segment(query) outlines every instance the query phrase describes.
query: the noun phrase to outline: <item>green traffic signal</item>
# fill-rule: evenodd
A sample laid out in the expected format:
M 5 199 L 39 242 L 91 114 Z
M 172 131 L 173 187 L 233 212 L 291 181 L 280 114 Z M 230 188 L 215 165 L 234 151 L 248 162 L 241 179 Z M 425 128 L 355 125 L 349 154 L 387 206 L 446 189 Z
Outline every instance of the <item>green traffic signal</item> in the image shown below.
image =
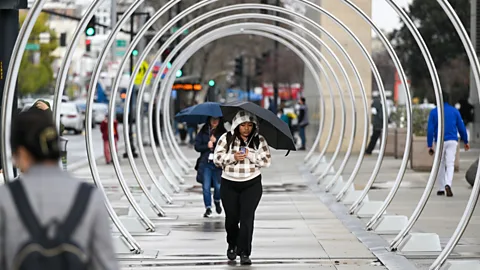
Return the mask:
M 173 65 L 169 62 L 167 65 L 167 67 L 169 70 L 172 66 Z
M 181 70 L 177 70 L 176 75 L 177 78 L 181 77 L 183 75 L 183 71 Z
M 132 54 L 133 56 L 137 56 L 139 54 L 138 50 L 133 50 Z
M 208 83 L 210 87 L 213 87 L 215 85 L 215 81 L 214 80 L 210 80 Z
M 95 34 L 95 29 L 93 27 L 89 27 L 88 29 L 87 27 L 86 34 L 88 36 L 94 36 Z

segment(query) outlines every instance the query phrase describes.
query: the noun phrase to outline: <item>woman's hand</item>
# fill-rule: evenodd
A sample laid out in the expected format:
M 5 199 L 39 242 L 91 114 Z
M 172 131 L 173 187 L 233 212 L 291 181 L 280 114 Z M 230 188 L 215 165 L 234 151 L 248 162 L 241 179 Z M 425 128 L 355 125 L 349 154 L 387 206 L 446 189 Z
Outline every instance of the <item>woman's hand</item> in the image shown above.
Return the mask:
M 240 152 L 235 152 L 234 157 L 236 161 L 241 161 L 245 160 L 246 156 L 247 155 Z
M 38 102 L 36 106 L 38 109 L 42 110 L 46 110 L 48 109 L 48 105 L 43 102 Z
M 216 141 L 216 137 L 212 135 L 210 138 L 210 141 L 213 143 L 217 142 Z
M 214 142 L 210 141 L 208 143 L 208 148 L 211 149 L 213 148 L 213 143 Z

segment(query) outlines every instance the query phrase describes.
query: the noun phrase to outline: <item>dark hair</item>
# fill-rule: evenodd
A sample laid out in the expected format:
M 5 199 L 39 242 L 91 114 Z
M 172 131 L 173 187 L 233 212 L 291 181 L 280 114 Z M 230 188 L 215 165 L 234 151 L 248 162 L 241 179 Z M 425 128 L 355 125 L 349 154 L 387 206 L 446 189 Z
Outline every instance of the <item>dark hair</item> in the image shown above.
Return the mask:
M 220 116 L 219 121 L 217 128 L 216 127 L 213 134 L 215 137 L 219 137 L 222 135 L 227 132 L 227 131 L 224 125 L 224 120 Z M 201 132 L 207 133 L 207 135 L 210 131 L 209 129 L 210 123 L 210 119 L 213 117 L 208 117 L 206 124 L 202 127 Z
M 259 136 L 257 134 L 257 128 L 256 124 L 253 124 L 253 127 L 251 132 L 247 140 L 249 143 L 248 147 L 252 148 L 256 148 L 259 146 L 260 142 Z M 236 137 L 240 140 L 240 145 L 243 146 L 247 146 L 241 137 L 238 125 L 234 130 L 234 136 L 228 136 L 227 137 L 227 153 L 230 149 L 231 145 Z M 228 133 L 228 135 L 231 135 L 231 133 Z
M 449 101 L 450 97 L 448 93 L 444 91 L 442 91 L 442 96 L 444 104 L 445 103 L 449 103 Z
M 302 104 L 303 103 L 307 102 L 306 101 L 305 97 L 301 97 Z
M 22 112 L 15 116 L 12 123 L 10 143 L 11 143 L 12 152 L 16 152 L 21 145 L 32 155 L 36 162 L 51 161 L 57 161 L 60 157 L 59 140 L 59 136 L 50 114 L 38 113 L 38 111 L 32 110 L 27 110 L 29 111 Z

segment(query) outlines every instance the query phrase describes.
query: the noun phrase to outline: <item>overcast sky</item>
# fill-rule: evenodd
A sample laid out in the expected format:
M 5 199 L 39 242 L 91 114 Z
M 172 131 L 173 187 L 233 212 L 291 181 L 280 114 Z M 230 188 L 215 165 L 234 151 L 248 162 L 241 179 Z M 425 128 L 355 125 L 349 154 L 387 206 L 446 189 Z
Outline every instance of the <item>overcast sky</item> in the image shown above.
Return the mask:
M 394 10 L 389 5 L 386 0 L 372 0 L 372 18 L 375 23 L 382 29 L 388 32 L 392 31 L 392 30 L 400 27 L 400 20 L 398 16 Z M 404 7 L 408 7 L 408 4 L 412 2 L 412 0 L 394 0 L 399 6 Z

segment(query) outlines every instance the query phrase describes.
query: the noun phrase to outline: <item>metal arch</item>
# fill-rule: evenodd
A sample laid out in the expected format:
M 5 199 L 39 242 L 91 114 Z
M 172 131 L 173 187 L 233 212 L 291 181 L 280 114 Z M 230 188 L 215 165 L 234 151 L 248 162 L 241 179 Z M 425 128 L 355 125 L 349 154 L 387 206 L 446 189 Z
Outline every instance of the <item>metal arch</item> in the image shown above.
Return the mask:
M 99 77 L 101 67 L 109 51 L 108 49 L 112 44 L 116 35 L 120 30 L 125 22 L 142 3 L 145 0 L 137 0 L 128 8 L 115 27 L 110 34 L 100 54 L 99 58 L 92 73 L 93 75 L 92 79 L 90 82 L 90 86 L 87 99 L 86 114 L 87 121 L 86 128 L 88 136 L 91 136 L 90 128 L 92 120 L 91 116 L 94 94 Z M 111 151 L 114 168 L 121 187 L 127 199 L 139 217 L 140 221 L 146 226 L 146 230 L 150 232 L 155 231 L 155 226 L 152 222 L 140 207 L 136 201 L 123 177 L 119 162 L 117 151 Z M 114 121 L 114 109 L 112 101 L 110 99 L 109 110 L 109 137 L 111 149 L 115 149 L 113 129 Z M 89 139 L 87 142 L 87 149 L 93 152 L 92 146 Z
M 290 11 L 276 7 L 264 5 L 250 4 L 243 5 L 239 5 L 231 6 L 230 7 L 232 11 L 235 6 L 236 9 L 257 8 L 261 8 L 274 10 L 278 10 L 284 13 L 287 13 L 294 16 L 298 15 Z M 318 28 L 322 28 L 320 26 L 311 20 L 307 18 L 302 18 L 306 20 L 308 19 L 310 24 L 311 24 L 315 26 L 316 24 Z M 334 38 L 332 38 L 333 40 L 342 51 L 348 56 L 344 50 Z M 314 143 L 314 147 L 311 148 L 314 149 L 318 143 L 317 141 L 319 141 L 320 137 L 320 131 L 317 136 L 316 142 Z M 365 110 L 365 116 L 366 117 L 368 122 L 368 113 L 366 112 L 366 108 L 364 108 Z M 326 150 L 326 148 L 325 148 L 322 153 L 321 155 L 320 153 L 319 159 L 321 159 L 321 157 Z M 359 83 L 363 88 L 363 83 L 360 79 Z M 354 65 L 351 67 L 354 69 L 354 73 L 356 69 Z M 325 30 L 321 29 L 322 32 L 326 32 Z M 360 159 L 358 163 L 361 163 Z M 332 106 L 333 108 L 336 106 Z M 365 138 L 366 140 L 366 136 L 365 134 Z M 327 34 L 329 34 L 328 31 Z M 323 41 L 322 44 L 324 44 Z M 356 166 L 359 167 L 359 165 Z M 357 78 L 359 77 L 358 75 Z
M 6 75 L 3 95 L 2 100 L 2 124 L 4 128 L 4 136 L 1 136 L 2 158 L 2 164 L 4 172 L 5 183 L 12 181 L 14 179 L 11 148 L 10 142 L 11 130 L 12 114 L 15 88 L 21 61 L 30 34 L 46 0 L 37 0 L 28 13 L 22 26 L 19 33 L 19 38 L 16 40 Z
M 422 212 L 435 183 L 439 168 L 441 155 L 443 151 L 444 125 L 443 100 L 441 94 L 441 85 L 436 70 L 435 65 L 427 47 L 421 35 L 416 28 L 414 24 L 405 12 L 400 8 L 393 1 L 387 0 L 391 7 L 396 11 L 407 26 L 414 37 L 419 47 L 426 62 L 433 84 L 437 102 L 439 118 L 438 125 L 439 130 L 437 142 L 442 142 L 436 144 L 436 152 L 431 173 L 423 194 L 409 220 L 407 225 L 395 238 L 391 243 L 390 248 L 395 251 L 410 231 Z M 392 201 L 401 183 L 400 182 L 396 182 L 379 210 L 366 225 L 367 230 L 371 230 L 375 224 L 379 221 L 381 217 Z M 409 103 L 412 101 L 409 98 Z
M 400 8 L 392 0 L 386 0 L 391 6 L 400 16 L 407 26 L 414 37 L 422 52 L 429 70 L 436 97 L 438 109 L 439 119 L 438 123 L 439 129 L 437 142 L 441 142 L 436 144 L 436 152 L 431 173 L 423 194 L 416 208 L 409 219 L 407 226 L 404 228 L 390 244 L 391 249 L 396 250 L 403 241 L 407 234 L 409 233 L 420 216 L 428 200 L 435 183 L 439 169 L 441 154 L 443 151 L 444 129 L 444 114 L 443 101 L 441 91 L 441 86 L 434 62 L 428 48 L 419 32 L 412 21 L 408 16 L 405 11 Z
M 394 195 L 398 189 L 405 173 L 411 148 L 412 132 L 411 105 L 411 97 L 404 70 L 400 62 L 396 53 L 386 37 L 365 13 L 349 0 L 341 0 L 347 4 L 359 14 L 363 19 L 366 22 L 372 27 L 386 48 L 395 65 L 396 69 L 398 70 L 400 79 L 405 86 L 405 92 L 407 99 L 407 130 L 406 147 L 402 161 L 394 186 L 391 191 L 388 198 L 390 202 L 385 201 L 383 205 L 389 204 L 393 198 Z M 327 16 L 336 22 L 341 27 L 351 34 L 349 36 L 354 36 L 350 29 L 344 27 L 343 23 L 330 13 L 322 8 L 309 2 L 305 2 L 305 4 Z M 380 215 L 384 213 L 386 209 L 386 206 L 382 211 Z M 297 0 L 302 1 L 304 0 Z
M 282 32 L 283 29 L 280 30 L 278 27 L 274 27 L 270 25 L 262 24 L 248 23 L 244 23 L 240 25 L 230 25 L 220 28 L 223 29 L 229 29 L 233 27 L 239 27 L 243 28 L 255 26 L 256 27 L 267 27 L 273 29 L 269 31 L 271 31 L 276 33 L 279 35 L 284 35 L 289 38 L 294 42 L 298 42 L 299 41 L 294 39 L 290 36 L 286 35 L 286 33 Z M 185 62 L 186 62 L 186 58 L 184 61 L 184 55 L 188 50 L 189 49 L 185 50 L 184 50 L 180 57 L 176 60 L 172 66 L 173 71 L 174 70 Z M 309 42 L 299 36 L 299 40 L 301 40 L 305 41 L 304 43 L 300 42 L 297 44 L 300 46 L 306 46 L 305 43 Z M 314 46 L 313 48 L 318 51 L 315 53 L 320 54 L 320 52 Z M 240 33 L 229 33 L 229 35 L 234 35 Z M 198 45 L 200 41 L 200 39 L 198 39 L 197 43 L 194 45 Z M 172 79 L 171 78 L 169 84 L 173 83 L 172 82 Z M 168 89 L 166 95 L 168 95 L 168 91 L 172 91 Z M 183 46 L 180 43 L 179 47 Z M 210 35 L 213 31 L 208 33 Z M 250 14 L 253 15 L 259 15 L 257 14 Z M 218 29 L 214 31 L 221 30 L 219 29 Z M 172 53 L 176 53 L 174 52 L 172 51 Z M 193 32 L 192 35 L 194 35 Z M 304 59 L 303 56 L 302 59 Z M 244 15 L 246 14 L 241 14 Z M 230 16 L 233 17 L 235 16 Z
M 58 72 L 56 88 L 54 93 L 53 114 L 55 124 L 59 129 L 60 121 L 60 117 L 61 92 L 64 88 L 68 73 L 68 68 L 71 64 L 71 60 L 81 33 L 91 18 L 98 7 L 102 2 L 102 0 L 95 0 L 90 4 L 78 25 L 74 33 L 73 38 L 69 45 L 68 45 L 66 53 Z M 122 235 L 129 243 L 131 250 L 139 250 L 140 249 L 138 245 L 125 227 L 123 226 L 106 195 L 103 185 L 100 180 L 96 180 L 100 178 L 96 165 L 92 166 L 92 163 L 96 164 L 95 158 L 94 160 L 89 159 L 90 163 L 90 168 L 92 175 L 97 175 L 97 177 L 92 177 L 94 182 L 99 190 L 101 191 L 107 211 L 114 224 Z M 87 140 L 92 138 L 86 135 L 86 140 Z M 87 131 L 91 133 L 91 130 Z
M 144 84 L 141 85 L 144 86 Z M 174 18 L 174 20 L 175 20 L 175 19 Z M 148 73 L 148 72 L 147 71 L 147 73 Z M 155 87 L 154 86 L 154 88 L 155 88 Z
M 162 85 L 162 88 L 164 88 L 160 91 L 164 92 L 166 87 L 169 85 L 171 85 L 173 83 L 174 77 L 172 81 L 172 79 L 165 84 Z M 167 112 L 169 111 L 168 106 L 168 102 L 166 107 L 164 104 L 163 109 Z M 328 75 L 325 76 L 327 76 L 326 81 L 327 79 L 327 84 L 329 87 L 330 88 L 330 81 L 328 77 Z M 252 15 L 254 14 L 246 14 L 248 15 L 257 17 L 258 14 Z M 172 51 L 170 54 L 174 55 L 176 52 L 177 51 Z M 172 133 L 171 128 L 171 126 L 169 126 L 170 132 L 168 133 Z M 331 89 L 330 90 L 330 95 L 333 96 Z M 181 29 L 177 31 L 181 33 L 182 31 L 182 29 Z M 180 59 L 183 57 L 181 56 L 180 56 L 176 59 Z M 186 25 L 185 28 L 190 27 L 189 25 Z M 168 44 L 169 43 L 168 40 L 164 43 Z M 155 85 L 156 85 L 156 81 L 154 84 L 154 88 L 156 88 Z M 164 62 L 168 62 L 168 58 L 167 60 Z M 168 92 L 164 94 L 168 95 Z M 241 14 L 244 16 L 245 16 L 245 14 Z M 172 70 L 175 70 L 173 67 Z M 171 77 L 173 77 L 173 72 L 172 75 Z M 176 37 L 172 37 L 172 39 L 174 38 Z M 339 80 L 335 78 L 337 81 Z M 320 94 L 321 95 L 322 95 L 321 91 Z M 334 76 L 336 77 L 335 73 Z M 336 84 L 339 85 L 339 83 Z M 162 96 L 162 94 L 159 95 Z M 244 6 L 246 5 L 241 5 Z
M 182 66 L 193 53 L 190 53 L 190 48 L 188 48 L 184 50 L 183 51 L 172 66 L 172 70 L 176 70 L 176 68 Z M 306 63 L 307 67 L 311 70 L 313 70 L 313 66 L 311 67 L 310 66 L 312 65 L 306 57 L 297 49 L 291 45 L 289 46 L 284 43 L 285 41 L 284 42 L 280 42 L 289 48 L 295 53 Z M 172 75 L 166 85 L 171 85 L 175 79 Z M 242 33 L 250 33 L 254 34 L 255 31 L 244 30 L 246 31 L 242 31 Z M 320 81 L 319 81 L 318 77 L 315 76 L 316 84 L 320 86 Z M 326 77 L 326 80 L 330 80 L 328 79 L 328 75 L 322 68 L 322 73 L 324 73 Z M 166 91 L 165 95 L 168 96 L 171 91 L 172 90 L 166 90 Z M 331 86 L 329 83 L 328 86 L 330 89 L 330 93 L 332 93 Z M 199 44 L 200 40 L 198 40 L 196 44 L 194 45 L 199 46 Z M 168 107 L 165 107 L 164 110 L 168 111 Z M 310 55 L 310 58 L 314 58 L 314 55 Z M 274 37 L 276 36 L 272 35 L 270 35 Z
M 276 17 L 270 16 L 271 17 L 263 15 L 262 18 L 273 19 L 282 21 L 281 20 L 281 19 Z M 155 90 L 158 83 L 158 80 L 154 82 L 153 87 Z M 291 21 L 287 20 L 286 20 L 282 22 L 284 22 L 288 24 L 292 24 L 293 25 Z M 174 55 L 178 50 L 175 50 L 170 53 L 170 56 Z M 259 14 L 255 14 L 255 17 L 258 18 L 259 16 Z M 169 58 L 167 58 L 165 62 L 168 62 L 171 57 Z M 159 112 L 159 108 L 157 108 L 157 116 Z M 206 13 L 208 14 L 204 14 L 205 17 L 211 13 Z M 229 9 L 229 7 L 226 7 L 222 9 Z M 310 32 L 312 36 L 316 36 L 314 34 Z M 218 13 L 220 9 L 219 9 L 215 11 Z M 162 94 L 160 94 L 159 99 L 161 98 Z M 169 122 L 165 120 L 164 123 L 165 123 Z M 179 32 L 182 32 L 180 29 Z M 339 62 L 338 59 L 337 62 Z M 328 147 L 328 145 L 325 146 Z M 185 28 L 187 27 L 186 25 Z M 341 64 L 340 65 L 342 68 Z M 164 106 L 165 108 L 165 103 Z M 168 114 L 168 109 L 167 112 Z M 245 15 L 244 13 L 243 15 Z M 319 42 L 321 42 L 320 40 Z M 167 42 L 168 44 L 168 41 Z
M 263 15 L 260 17 L 268 19 L 272 19 L 278 20 L 287 24 L 293 25 L 291 21 L 271 16 L 270 17 L 268 16 Z M 245 8 L 246 6 L 249 7 L 254 6 L 252 5 L 238 5 L 238 8 Z M 233 8 L 233 6 L 229 7 L 226 7 L 226 9 L 232 10 Z M 329 142 L 327 142 L 324 150 L 325 151 L 328 146 Z M 322 41 L 318 41 L 323 44 L 328 48 L 329 47 L 323 43 L 325 42 Z M 164 125 L 168 122 L 164 117 Z M 167 109 L 167 114 L 166 114 L 163 116 L 168 117 L 168 111 Z M 258 14 L 254 17 L 258 18 L 260 15 Z M 332 53 L 330 49 L 329 53 L 333 55 L 333 51 Z M 311 32 L 310 32 L 312 36 L 316 36 Z M 340 63 L 340 60 L 339 62 L 337 57 L 337 63 Z M 154 89 L 156 85 L 154 82 Z M 221 9 L 219 9 L 215 12 L 217 12 Z M 166 62 L 168 62 L 168 57 Z M 158 114 L 159 110 L 158 112 L 157 110 L 157 116 Z M 341 67 L 342 68 L 341 64 L 339 64 Z M 204 15 L 206 16 L 208 13 Z M 173 55 L 172 53 L 169 54 Z M 162 96 L 162 94 L 159 95 Z M 301 28 L 304 29 L 306 28 Z M 308 30 L 303 30 L 306 31 Z M 165 108 L 165 103 L 164 106 Z
M 475 209 L 479 197 L 480 189 L 480 173 L 477 171 L 473 188 L 466 207 L 457 227 L 443 250 L 434 263 L 430 266 L 429 270 L 438 270 L 455 248 L 468 225 Z M 467 32 L 451 5 L 446 0 L 436 0 L 440 5 L 454 26 L 461 39 L 469 60 L 477 89 L 480 89 L 480 64 L 474 48 L 470 40 Z
M 154 23 L 161 16 L 172 6 L 176 4 L 176 2 L 172 1 L 157 11 L 144 25 L 138 32 L 133 41 L 129 45 L 122 59 L 114 81 L 110 95 L 110 102 L 112 107 L 115 108 L 115 103 L 121 76 L 125 67 L 128 56 L 132 53 L 134 49 L 143 37 L 146 32 Z M 152 208 L 158 216 L 166 216 L 165 212 L 155 200 L 144 183 L 134 160 L 131 148 L 131 143 L 129 139 L 127 139 L 125 146 L 130 166 L 132 169 L 134 176 L 143 192 L 150 203 Z M 130 105 L 132 94 L 134 90 L 133 83 L 135 79 L 135 76 L 130 76 L 130 84 L 126 91 L 126 94 L 124 110 L 124 120 L 123 137 L 129 138 L 129 128 L 128 120 L 130 109 Z M 158 188 L 160 186 L 155 179 L 152 179 L 154 184 Z M 134 69 L 138 71 L 141 65 L 137 64 Z M 139 122 L 141 118 L 137 118 L 137 123 Z M 140 108 L 137 107 L 137 115 Z M 163 193 L 164 190 L 160 189 L 158 190 Z M 111 141 L 111 146 L 115 142 Z M 138 123 L 137 127 L 141 125 Z M 141 137 L 139 134 L 137 137 Z

